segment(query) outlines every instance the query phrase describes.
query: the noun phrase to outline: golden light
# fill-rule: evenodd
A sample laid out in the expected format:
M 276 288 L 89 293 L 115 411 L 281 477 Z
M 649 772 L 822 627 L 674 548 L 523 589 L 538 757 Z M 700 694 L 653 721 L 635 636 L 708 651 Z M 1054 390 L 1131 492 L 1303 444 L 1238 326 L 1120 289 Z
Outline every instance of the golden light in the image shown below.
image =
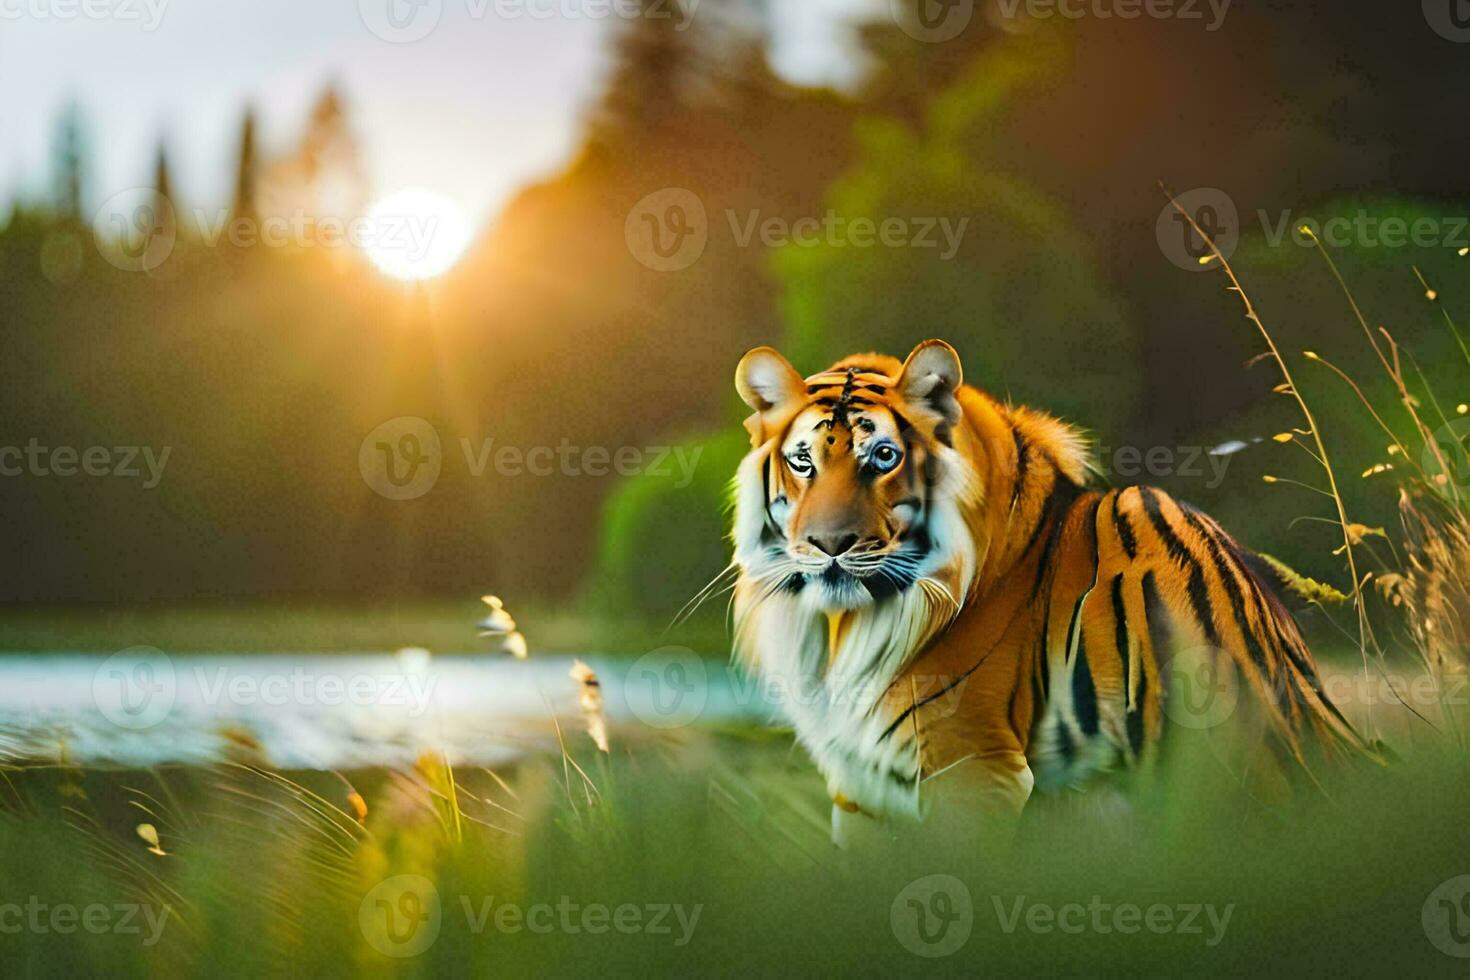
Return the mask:
M 365 253 L 377 268 L 389 276 L 404 280 L 422 280 L 442 275 L 463 255 L 471 240 L 471 228 L 464 210 L 444 195 L 419 187 L 406 187 L 382 198 L 372 206 L 367 215 L 370 234 L 364 244 Z

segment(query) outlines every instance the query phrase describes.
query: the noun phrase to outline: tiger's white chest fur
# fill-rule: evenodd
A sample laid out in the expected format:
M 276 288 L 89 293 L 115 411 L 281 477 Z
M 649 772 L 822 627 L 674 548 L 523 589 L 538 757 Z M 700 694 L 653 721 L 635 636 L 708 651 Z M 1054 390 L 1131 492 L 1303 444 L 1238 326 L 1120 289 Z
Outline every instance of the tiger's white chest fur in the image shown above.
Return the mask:
M 848 798 L 870 813 L 919 815 L 920 739 L 912 726 L 896 725 L 892 704 L 899 673 L 928 638 L 936 621 L 929 596 L 921 589 L 912 591 L 847 615 L 836 646 L 832 646 L 827 615 L 803 602 L 800 596 L 769 597 L 742 615 L 739 642 L 756 666 L 764 686 L 795 730 L 795 735 L 825 778 L 830 796 Z

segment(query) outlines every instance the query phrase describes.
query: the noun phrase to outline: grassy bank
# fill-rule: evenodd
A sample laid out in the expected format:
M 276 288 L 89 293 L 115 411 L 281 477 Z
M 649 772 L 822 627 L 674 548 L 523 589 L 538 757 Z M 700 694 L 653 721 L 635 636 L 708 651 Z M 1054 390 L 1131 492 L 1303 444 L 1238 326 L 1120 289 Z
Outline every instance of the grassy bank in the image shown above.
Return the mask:
M 8 856 L 3 901 L 37 911 L 39 924 L 0 932 L 8 975 L 233 976 L 287 970 L 297 975 L 689 975 L 1023 972 L 1045 962 L 1056 975 L 1282 973 L 1464 975 L 1459 951 L 1470 875 L 1470 773 L 1461 754 L 1426 750 L 1386 771 L 1342 776 L 1285 804 L 1251 800 L 1206 737 L 1182 738 L 1159 785 L 1124 784 L 1116 794 L 1038 798 L 1015 831 L 975 824 L 909 830 L 857 852 L 838 852 L 827 841 L 828 806 L 819 781 L 785 736 L 741 737 L 685 731 L 601 755 L 579 730 L 564 732 L 569 755 L 536 758 L 504 772 L 450 771 L 433 758 L 406 772 L 275 773 L 246 766 L 113 772 L 56 767 L 8 771 L 0 785 L 0 847 Z M 47 918 L 59 907 L 134 907 L 137 931 L 64 932 Z

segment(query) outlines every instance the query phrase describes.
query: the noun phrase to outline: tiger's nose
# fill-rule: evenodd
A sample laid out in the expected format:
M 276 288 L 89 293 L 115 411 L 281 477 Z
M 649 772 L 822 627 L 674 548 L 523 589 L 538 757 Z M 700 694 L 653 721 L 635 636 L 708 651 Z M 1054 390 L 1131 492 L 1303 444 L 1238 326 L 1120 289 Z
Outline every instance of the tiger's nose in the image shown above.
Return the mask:
M 807 535 L 807 541 L 824 553 L 831 557 L 836 557 L 850 550 L 858 542 L 858 535 L 851 533 L 846 534 L 816 535 Z

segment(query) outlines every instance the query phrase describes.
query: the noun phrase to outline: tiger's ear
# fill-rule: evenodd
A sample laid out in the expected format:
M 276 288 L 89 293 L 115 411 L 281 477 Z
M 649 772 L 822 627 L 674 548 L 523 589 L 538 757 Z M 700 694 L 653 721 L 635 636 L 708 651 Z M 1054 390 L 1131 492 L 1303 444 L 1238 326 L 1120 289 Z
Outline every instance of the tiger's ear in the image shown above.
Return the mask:
M 745 425 L 751 433 L 754 445 L 760 445 L 767 437 L 766 430 L 774 426 L 777 419 L 806 400 L 806 384 L 802 377 L 780 353 L 770 347 L 758 347 L 746 353 L 737 366 L 735 377 L 736 388 L 743 401 L 756 413 L 746 420 Z
M 942 421 L 940 434 L 959 419 L 961 411 L 956 393 L 963 381 L 963 373 L 958 354 L 951 345 L 941 340 L 926 340 L 916 346 L 905 361 L 897 385 L 898 390 L 909 403 L 928 408 L 939 416 Z

